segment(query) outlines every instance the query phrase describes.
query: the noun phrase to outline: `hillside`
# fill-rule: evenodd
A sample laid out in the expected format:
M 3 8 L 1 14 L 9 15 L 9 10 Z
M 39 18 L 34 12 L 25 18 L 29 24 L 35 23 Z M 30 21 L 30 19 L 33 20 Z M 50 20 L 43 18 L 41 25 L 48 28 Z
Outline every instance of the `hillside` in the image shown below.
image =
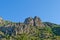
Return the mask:
M 54 23 L 46 22 L 42 22 L 40 18 L 36 16 L 34 18 L 30 17 L 26 18 L 24 22 L 23 23 L 19 22 L 17 23 L 5 20 L 2 20 L 4 19 L 0 17 L 0 40 L 60 40 L 60 31 L 59 33 L 60 29 L 60 25 Z

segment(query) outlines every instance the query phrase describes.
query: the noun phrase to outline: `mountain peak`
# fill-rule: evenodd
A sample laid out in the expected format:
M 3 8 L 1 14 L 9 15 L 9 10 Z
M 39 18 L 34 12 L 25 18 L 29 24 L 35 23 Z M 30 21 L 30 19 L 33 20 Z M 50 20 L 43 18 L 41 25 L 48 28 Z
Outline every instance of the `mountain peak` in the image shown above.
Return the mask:
M 42 26 L 42 24 L 41 19 L 37 16 L 33 17 L 35 18 L 30 17 L 26 18 L 24 22 L 25 24 L 33 26 Z
M 34 22 L 32 17 L 27 17 L 29 18 L 26 18 L 24 22 L 25 24 L 33 26 Z

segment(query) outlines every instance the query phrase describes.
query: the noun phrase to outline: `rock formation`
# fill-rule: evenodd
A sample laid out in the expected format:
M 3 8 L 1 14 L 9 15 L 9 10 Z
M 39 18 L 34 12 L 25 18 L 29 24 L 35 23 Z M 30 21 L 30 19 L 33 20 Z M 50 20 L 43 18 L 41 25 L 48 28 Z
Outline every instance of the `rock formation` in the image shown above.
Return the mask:
M 38 26 L 43 27 L 44 26 L 40 18 L 36 16 L 34 18 L 34 26 Z
M 34 25 L 34 21 L 32 17 L 27 17 L 29 18 L 26 18 L 24 22 L 25 24 L 33 26 Z
M 26 24 L 32 26 L 40 26 L 40 27 L 44 26 L 42 23 L 40 18 L 36 16 L 34 18 L 30 17 L 26 18 L 24 22 Z

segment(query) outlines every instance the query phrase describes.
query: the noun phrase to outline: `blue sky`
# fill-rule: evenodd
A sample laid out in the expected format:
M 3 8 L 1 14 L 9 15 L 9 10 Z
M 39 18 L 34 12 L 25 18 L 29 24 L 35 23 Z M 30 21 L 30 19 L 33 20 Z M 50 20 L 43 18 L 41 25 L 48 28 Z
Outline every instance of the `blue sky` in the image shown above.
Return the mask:
M 60 0 L 0 0 L 0 17 L 1 15 L 4 19 L 5 20 L 9 20 L 15 22 L 23 22 L 25 19 L 26 18 L 30 16 L 32 17 L 37 16 L 39 16 L 40 17 L 42 21 L 46 21 L 54 23 L 60 24 Z

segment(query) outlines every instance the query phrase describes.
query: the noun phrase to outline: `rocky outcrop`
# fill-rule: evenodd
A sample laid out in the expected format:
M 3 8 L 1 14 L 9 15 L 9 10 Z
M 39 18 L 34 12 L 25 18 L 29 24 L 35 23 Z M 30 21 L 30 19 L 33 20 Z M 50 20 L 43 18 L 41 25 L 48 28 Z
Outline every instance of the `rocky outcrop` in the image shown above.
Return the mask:
M 32 17 L 29 17 L 25 19 L 24 23 L 28 25 L 33 26 L 34 25 L 34 21 Z
M 40 27 L 44 26 L 42 23 L 40 18 L 36 16 L 34 18 L 30 17 L 26 18 L 24 22 L 26 24 L 32 26 L 40 26 Z
M 34 26 L 41 26 L 40 23 L 41 25 L 41 21 L 39 17 L 35 16 L 34 19 Z
M 34 26 L 37 26 L 44 27 L 44 26 L 40 18 L 36 16 L 34 18 Z

